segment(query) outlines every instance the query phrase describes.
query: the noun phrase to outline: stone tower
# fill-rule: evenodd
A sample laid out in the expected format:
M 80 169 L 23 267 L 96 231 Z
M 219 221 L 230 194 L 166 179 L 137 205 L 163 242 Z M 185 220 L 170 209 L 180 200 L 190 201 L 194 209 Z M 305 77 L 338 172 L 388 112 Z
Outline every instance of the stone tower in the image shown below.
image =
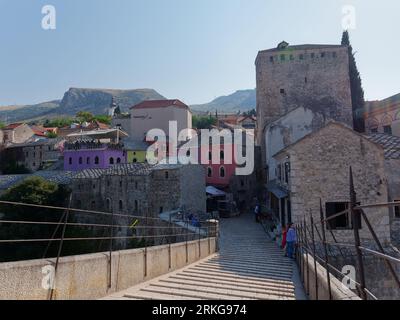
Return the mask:
M 347 46 L 335 45 L 299 45 L 291 46 L 286 42 L 281 42 L 277 48 L 260 51 L 256 59 L 257 107 L 257 141 L 261 148 L 263 156 L 265 158 L 265 136 L 264 131 L 266 126 L 291 111 L 301 106 L 323 113 L 327 117 L 353 127 L 353 121 L 349 69 L 349 59 Z

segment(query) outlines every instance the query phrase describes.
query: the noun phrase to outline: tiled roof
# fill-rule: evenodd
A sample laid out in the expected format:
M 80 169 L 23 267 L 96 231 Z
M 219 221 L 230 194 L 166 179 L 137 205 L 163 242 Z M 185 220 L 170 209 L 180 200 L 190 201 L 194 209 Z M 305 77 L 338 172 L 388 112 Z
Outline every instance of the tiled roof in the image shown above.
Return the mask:
M 12 123 L 14 124 L 10 124 L 3 128 L 3 130 L 11 130 L 15 129 L 20 126 L 24 124 L 25 123 Z
M 372 141 L 379 144 L 384 148 L 385 154 L 385 158 L 388 159 L 400 159 L 400 137 L 395 136 L 381 133 L 375 133 L 365 136 Z
M 27 142 L 23 143 L 13 144 L 10 145 L 6 148 L 14 148 L 23 147 L 36 146 L 51 145 L 59 143 L 65 140 L 66 139 L 60 138 L 56 138 L 52 139 L 43 139 L 36 141 Z
M 189 111 L 189 107 L 181 101 L 177 99 L 173 99 L 175 100 L 150 100 L 144 101 L 131 107 L 131 109 L 139 109 L 158 108 L 162 108 L 166 107 L 173 106 L 180 108 L 188 109 Z
M 80 171 L 73 177 L 76 179 L 82 179 L 93 178 L 97 178 L 101 177 L 104 173 L 106 169 L 88 169 Z
M 154 166 L 146 163 L 131 163 L 129 164 L 122 164 L 113 166 L 105 170 L 104 174 L 107 175 L 146 175 L 150 174 L 153 169 Z
M 126 139 L 122 139 L 123 144 L 126 150 L 137 151 L 145 151 L 149 148 L 150 144 L 151 143 L 147 143 L 144 141 L 136 140 L 128 138 L 124 138 Z
M 10 188 L 22 182 L 27 178 L 36 176 L 41 177 L 46 180 L 52 182 L 59 184 L 69 184 L 71 180 L 76 174 L 75 172 L 67 171 L 38 171 L 32 174 L 10 175 L 0 175 L 0 190 L 5 190 Z

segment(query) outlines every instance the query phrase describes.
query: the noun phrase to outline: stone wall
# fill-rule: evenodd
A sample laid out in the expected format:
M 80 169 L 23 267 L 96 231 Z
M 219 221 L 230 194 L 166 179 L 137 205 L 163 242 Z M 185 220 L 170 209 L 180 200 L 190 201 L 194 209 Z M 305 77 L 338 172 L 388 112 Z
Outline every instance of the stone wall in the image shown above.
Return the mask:
M 388 182 L 388 197 L 389 203 L 396 200 L 400 200 L 400 159 L 386 159 L 385 164 L 386 174 Z M 394 208 L 392 207 L 390 211 L 391 235 L 392 241 L 394 245 L 400 247 L 400 217 L 396 217 Z
M 387 183 L 385 177 L 383 148 L 341 124 L 331 122 L 322 129 L 306 137 L 279 154 L 277 158 L 282 162 L 288 155 L 290 159 L 290 172 L 289 187 L 292 204 L 292 212 L 293 222 L 298 223 L 305 218 L 309 219 L 310 213 L 314 216 L 315 221 L 320 220 L 320 198 L 325 208 L 325 202 L 349 202 L 350 198 L 349 181 L 349 170 L 352 165 L 354 177 L 354 183 L 358 202 L 365 204 L 383 203 L 387 201 Z M 374 208 L 365 211 L 380 240 L 385 243 L 390 242 L 389 212 L 387 208 Z M 353 230 L 348 230 L 333 230 L 339 242 L 354 242 Z M 361 238 L 368 240 L 373 238 L 363 222 L 360 232 Z
M 54 295 L 54 300 L 85 300 L 98 299 L 115 292 L 121 291 L 143 282 L 184 267 L 216 252 L 216 238 L 171 244 L 170 248 L 168 245 L 153 247 L 145 249 L 138 249 L 113 252 L 111 262 L 111 286 L 109 287 L 110 272 L 109 253 L 101 253 L 64 257 L 60 258 L 56 279 Z M 54 266 L 56 259 L 35 260 L 6 263 L 0 263 L 0 300 L 44 300 L 48 299 L 49 290 L 44 289 L 42 283 L 47 284 L 45 267 Z

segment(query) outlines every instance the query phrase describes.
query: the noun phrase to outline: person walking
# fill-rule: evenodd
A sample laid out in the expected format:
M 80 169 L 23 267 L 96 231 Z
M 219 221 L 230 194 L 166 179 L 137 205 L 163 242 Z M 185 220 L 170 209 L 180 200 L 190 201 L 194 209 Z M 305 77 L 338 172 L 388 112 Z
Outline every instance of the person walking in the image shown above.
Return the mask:
M 287 257 L 287 230 L 286 226 L 283 226 L 282 233 L 282 240 L 281 247 L 284 251 L 284 256 Z
M 293 259 L 294 257 L 294 253 L 295 247 L 297 240 L 296 231 L 294 226 L 293 223 L 289 223 L 288 226 L 288 228 L 286 238 L 287 254 L 289 258 Z

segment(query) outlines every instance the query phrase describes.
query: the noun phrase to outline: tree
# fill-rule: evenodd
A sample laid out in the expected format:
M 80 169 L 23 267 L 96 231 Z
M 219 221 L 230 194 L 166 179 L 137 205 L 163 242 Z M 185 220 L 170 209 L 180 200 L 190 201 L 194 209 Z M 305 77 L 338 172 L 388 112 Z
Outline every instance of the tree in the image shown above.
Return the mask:
M 103 123 L 109 125 L 111 124 L 112 117 L 107 115 L 96 115 L 95 117 L 94 115 L 94 120 L 96 120 L 101 123 Z
M 86 122 L 90 122 L 94 120 L 94 117 L 92 113 L 85 111 L 79 111 L 76 115 L 76 117 L 80 123 Z
M 209 116 L 198 116 L 194 115 L 192 119 L 192 127 L 196 129 L 211 129 L 211 127 L 217 123 L 217 119 L 215 117 Z
M 0 129 L 4 128 L 5 126 L 6 125 L 2 122 L 0 122 Z
M 361 133 L 365 132 L 365 122 L 363 117 L 364 105 L 365 107 L 364 91 L 362 87 L 362 82 L 360 74 L 357 67 L 355 56 L 353 49 L 350 42 L 349 31 L 344 31 L 342 36 L 342 40 L 341 44 L 348 46 L 349 56 L 349 66 L 351 94 L 352 105 L 353 121 L 354 130 Z

